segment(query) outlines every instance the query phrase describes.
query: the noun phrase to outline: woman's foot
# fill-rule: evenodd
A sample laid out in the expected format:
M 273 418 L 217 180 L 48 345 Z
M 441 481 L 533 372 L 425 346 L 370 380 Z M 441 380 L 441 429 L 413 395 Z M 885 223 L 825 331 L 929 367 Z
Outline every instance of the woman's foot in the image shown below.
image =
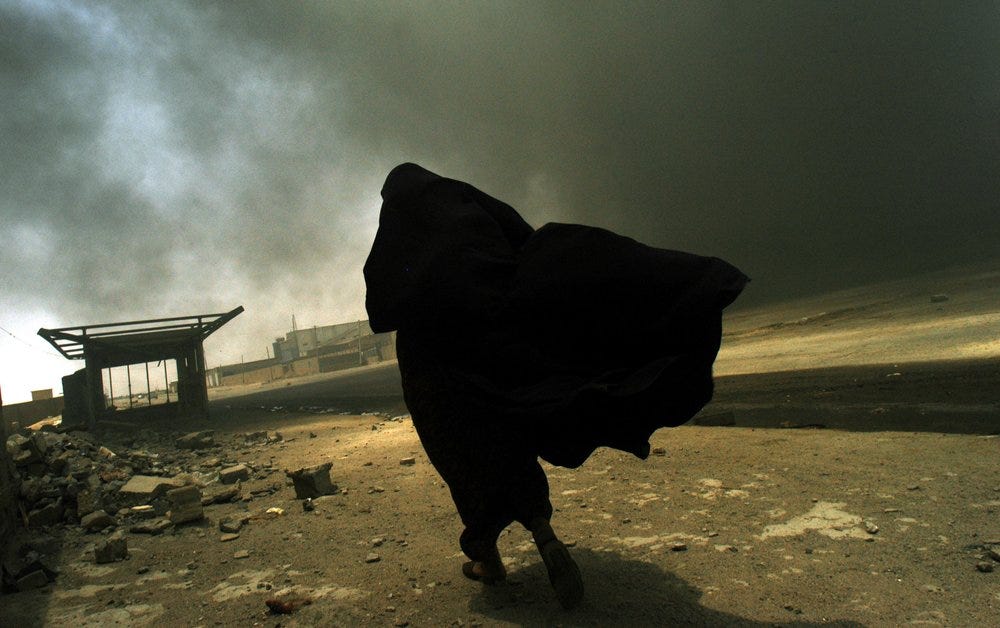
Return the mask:
M 556 596 L 562 606 L 567 610 L 576 607 L 582 600 L 584 591 L 581 573 L 569 553 L 566 547 L 556 536 L 547 520 L 538 519 L 533 521 L 530 528 L 537 547 L 545 565 Z
M 469 561 L 463 564 L 462 569 L 463 575 L 472 580 L 479 581 L 489 585 L 496 584 L 505 580 L 506 576 L 506 571 L 498 551 L 495 555 L 484 561 Z

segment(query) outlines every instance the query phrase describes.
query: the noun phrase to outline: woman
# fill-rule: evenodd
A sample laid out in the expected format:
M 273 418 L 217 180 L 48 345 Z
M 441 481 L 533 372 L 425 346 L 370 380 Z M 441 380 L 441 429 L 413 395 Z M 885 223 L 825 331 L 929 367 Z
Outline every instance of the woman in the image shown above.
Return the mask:
M 383 187 L 379 229 L 365 268 L 368 314 L 374 332 L 397 330 L 397 350 L 405 400 L 427 455 L 448 486 L 465 527 L 459 543 L 470 560 L 462 566 L 466 576 L 489 584 L 503 580 L 506 574 L 495 543 L 501 531 L 516 520 L 531 531 L 561 605 L 570 609 L 582 599 L 583 587 L 579 569 L 552 530 L 548 483 L 537 458 L 569 468 L 579 467 L 598 446 L 613 447 L 646 459 L 653 430 L 686 422 L 712 397 L 711 369 L 721 338 L 721 310 L 737 297 L 748 278 L 723 260 L 649 247 L 601 229 L 552 223 L 534 231 L 511 207 L 462 182 L 446 179 L 408 162 L 391 170 Z

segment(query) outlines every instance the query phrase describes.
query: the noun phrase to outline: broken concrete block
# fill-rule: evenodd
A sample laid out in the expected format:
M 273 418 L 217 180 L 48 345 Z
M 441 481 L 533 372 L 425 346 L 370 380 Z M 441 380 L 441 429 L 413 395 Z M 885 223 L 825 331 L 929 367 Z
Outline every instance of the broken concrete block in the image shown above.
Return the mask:
M 238 481 L 244 481 L 249 479 L 250 470 L 246 465 L 241 463 L 221 470 L 220 473 L 220 481 L 224 484 L 232 484 Z
M 170 509 L 167 514 L 168 519 L 175 525 L 183 523 L 202 519 L 204 515 L 201 500 L 201 492 L 196 486 L 190 485 L 167 491 L 166 498 L 170 504 Z
M 175 478 L 153 476 L 135 475 L 124 485 L 119 490 L 119 496 L 127 503 L 137 505 L 163 495 L 170 489 L 178 488 L 184 485 L 183 481 Z
M 76 499 L 77 505 L 77 512 L 79 516 L 83 517 L 100 509 L 102 504 L 100 490 L 87 487 L 83 487 L 79 492 Z
M 103 510 L 99 510 L 83 516 L 80 523 L 81 527 L 89 531 L 98 531 L 108 527 L 116 525 L 115 519 Z
M 241 490 L 235 486 L 228 486 L 226 487 L 221 487 L 205 492 L 202 498 L 202 505 L 207 506 L 213 504 L 227 503 L 238 499 Z
M 64 508 L 61 501 L 48 504 L 38 509 L 28 512 L 28 527 L 33 528 L 55 525 L 61 521 L 64 513 Z
M 187 434 L 178 438 L 175 444 L 177 448 L 184 449 L 204 449 L 213 447 L 215 444 L 213 430 L 206 430 Z
M 17 590 L 22 592 L 43 587 L 47 585 L 49 580 L 45 572 L 39 569 L 31 572 L 17 579 L 16 584 Z
M 337 493 L 337 486 L 332 483 L 330 477 L 331 462 L 315 466 L 299 469 L 295 471 L 286 471 L 286 476 L 292 480 L 297 499 L 315 498 L 324 495 L 329 495 Z
M 168 529 L 173 526 L 170 520 L 165 518 L 155 518 L 137 524 L 130 527 L 129 531 L 133 533 L 142 534 L 158 535 L 164 532 Z
M 94 549 L 95 557 L 95 562 L 99 564 L 109 563 L 125 559 L 128 555 L 127 542 L 123 533 L 119 530 L 98 543 Z

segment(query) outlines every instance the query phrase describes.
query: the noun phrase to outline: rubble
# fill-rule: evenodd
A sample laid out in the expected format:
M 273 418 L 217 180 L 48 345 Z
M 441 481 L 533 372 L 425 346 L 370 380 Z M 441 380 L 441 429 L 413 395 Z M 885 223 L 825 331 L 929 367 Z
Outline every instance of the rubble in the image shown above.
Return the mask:
M 119 490 L 119 494 L 124 501 L 138 505 L 164 495 L 171 489 L 179 488 L 184 485 L 183 481 L 172 478 L 153 476 L 135 475 L 124 485 Z
M 242 463 L 226 468 L 222 469 L 219 473 L 220 482 L 224 484 L 233 484 L 239 481 L 244 481 L 249 479 L 250 471 L 249 467 Z
M 413 466 L 415 463 L 415 457 L 407 457 L 400 459 L 399 464 L 402 466 Z
M 201 500 L 202 500 L 201 491 L 195 486 L 189 485 L 167 491 L 166 497 L 172 506 L 166 516 L 175 525 L 202 519 L 204 515 Z
M 158 535 L 171 528 L 173 524 L 168 518 L 158 517 L 137 524 L 130 527 L 129 531 L 133 533 L 142 534 Z
M 83 528 L 88 531 L 99 531 L 111 526 L 117 525 L 115 519 L 102 510 L 98 510 L 87 515 L 82 518 L 80 523 Z
M 286 476 L 292 480 L 297 499 L 315 498 L 325 495 L 331 495 L 336 493 L 338 489 L 331 481 L 330 477 L 331 461 L 323 464 L 291 471 L 286 471 Z
M 94 549 L 95 563 L 102 564 L 114 562 L 125 559 L 128 555 L 127 542 L 126 538 L 122 532 L 118 531 L 98 543 Z
M 182 436 L 176 440 L 175 444 L 178 449 L 188 449 L 192 450 L 207 449 L 215 446 L 214 435 L 214 430 L 206 430 L 190 433 Z

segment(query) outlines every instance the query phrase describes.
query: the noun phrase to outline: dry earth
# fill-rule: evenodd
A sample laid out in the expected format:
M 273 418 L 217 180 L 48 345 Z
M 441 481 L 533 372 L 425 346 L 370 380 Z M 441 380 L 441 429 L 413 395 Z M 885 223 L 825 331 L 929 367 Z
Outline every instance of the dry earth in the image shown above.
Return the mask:
M 663 452 L 644 461 L 610 450 L 599 451 L 578 471 L 547 467 L 556 511 L 553 523 L 582 567 L 587 593 L 583 605 L 569 613 L 558 607 L 527 532 L 513 526 L 500 539 L 510 576 L 507 584 L 489 588 L 462 578 L 457 543 L 460 525 L 447 491 L 423 454 L 409 419 L 255 407 L 230 399 L 212 421 L 220 448 L 183 457 L 165 439 L 162 452 L 193 466 L 210 457 L 253 465 L 255 473 L 242 489 L 252 500 L 206 507 L 205 522 L 183 525 L 162 536 L 128 535 L 129 560 L 96 566 L 90 548 L 103 535 L 83 533 L 74 527 L 54 529 L 62 574 L 44 589 L 0 596 L 0 625 L 223 625 L 709 625 L 998 625 L 1000 602 L 1000 552 L 1000 414 L 996 394 L 1000 371 L 996 348 L 997 273 L 980 273 L 976 289 L 944 279 L 897 294 L 885 289 L 843 296 L 845 312 L 833 300 L 735 314 L 722 356 L 717 400 L 705 413 L 736 423 L 730 427 L 685 426 L 656 433 L 651 444 Z M 340 490 L 307 513 L 280 471 L 328 461 Z M 118 425 L 100 436 L 111 449 L 128 447 L 143 431 Z M 244 513 L 256 515 L 232 541 L 222 542 L 218 521 Z M 264 601 L 275 597 L 311 601 L 290 615 L 269 615 Z M 239 433 L 263 429 L 282 431 L 282 443 L 244 445 Z M 171 435 L 205 426 L 148 423 L 141 428 Z M 949 300 L 931 305 L 927 293 L 949 292 Z M 977 360 L 913 364 L 933 357 Z M 281 516 L 262 516 L 271 506 L 285 509 Z M 979 571 L 977 563 L 995 565 L 996 572 Z M 808 367 L 813 370 L 739 375 Z M 855 348 L 845 357 L 842 341 Z

